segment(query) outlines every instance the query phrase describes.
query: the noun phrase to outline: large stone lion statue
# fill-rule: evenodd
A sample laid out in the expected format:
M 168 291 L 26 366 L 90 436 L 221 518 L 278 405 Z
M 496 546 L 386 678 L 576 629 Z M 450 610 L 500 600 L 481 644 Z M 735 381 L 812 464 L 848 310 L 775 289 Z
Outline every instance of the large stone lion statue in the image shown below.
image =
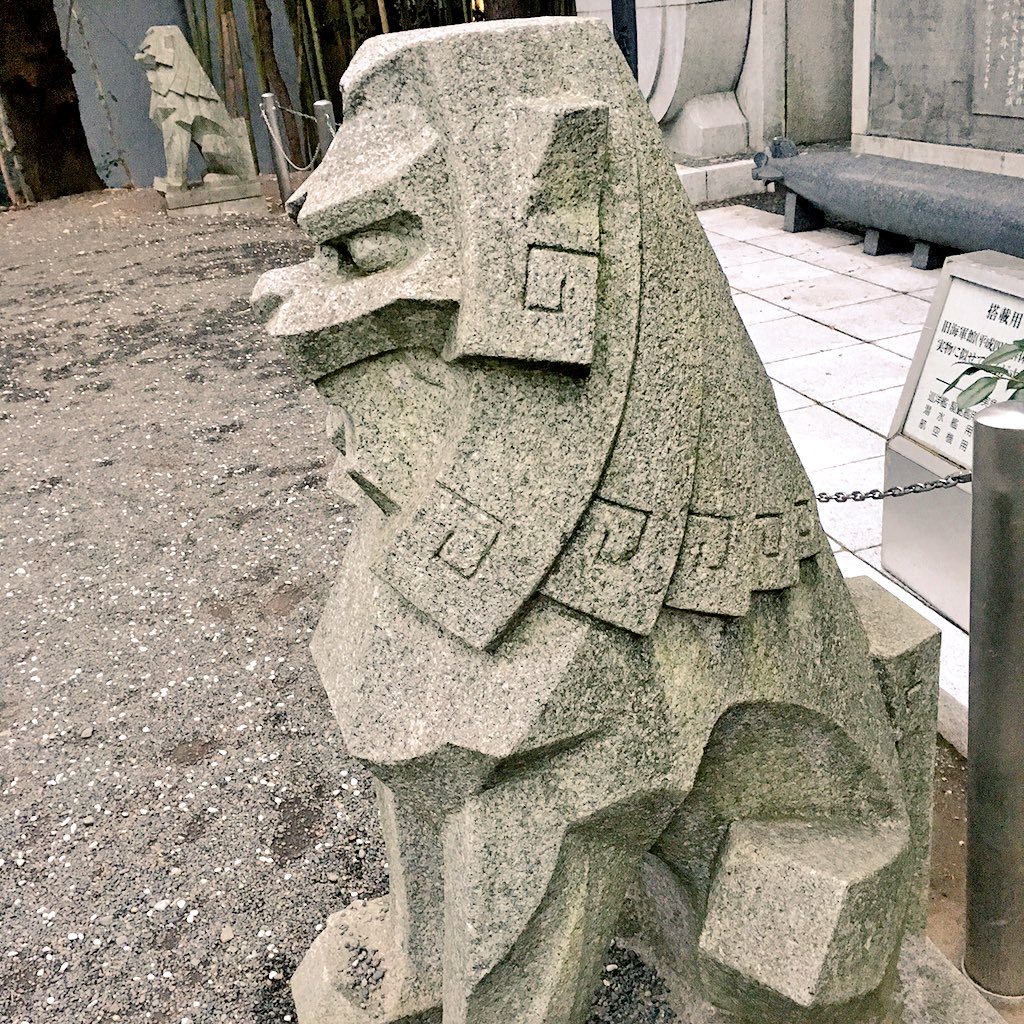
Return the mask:
M 580 1024 L 587 1016 L 611 940 L 624 935 L 664 970 L 683 1021 L 823 1024 L 925 1021 L 915 957 L 931 956 L 919 938 L 927 854 L 939 641 L 933 630 L 887 594 L 861 582 L 855 603 L 818 524 L 812 493 L 711 248 L 662 150 L 659 132 L 605 27 L 582 19 L 542 19 L 385 35 L 363 44 L 343 80 L 344 120 L 324 161 L 288 205 L 318 250 L 311 261 L 264 275 L 253 300 L 271 335 L 324 398 L 339 459 L 333 479 L 362 509 L 312 650 L 350 754 L 374 772 L 388 850 L 390 894 L 334 914 L 292 981 L 301 1024 Z
M 150 117 L 162 133 L 167 166 L 166 177 L 154 180 L 156 190 L 183 189 L 187 186 L 187 164 L 192 141 L 199 148 L 206 164 L 205 182 L 216 183 L 254 180 L 256 175 L 245 119 L 231 117 L 178 26 L 153 26 L 147 32 L 135 58 L 145 69 L 151 89 Z

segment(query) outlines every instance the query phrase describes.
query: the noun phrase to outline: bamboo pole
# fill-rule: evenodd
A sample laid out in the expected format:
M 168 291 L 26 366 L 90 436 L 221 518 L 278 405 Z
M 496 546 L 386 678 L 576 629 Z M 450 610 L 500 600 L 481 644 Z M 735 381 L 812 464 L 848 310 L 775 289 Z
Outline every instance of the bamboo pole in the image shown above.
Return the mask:
M 9 156 L 13 172 L 12 176 L 17 182 L 12 200 L 19 192 L 23 200 L 31 205 L 35 200 L 33 191 L 25 180 L 19 156 L 16 150 L 16 144 L 7 121 L 6 113 L 2 101 L 0 101 L 0 144 Z
M 354 12 L 352 8 L 351 0 L 341 0 L 345 13 L 349 36 L 349 41 L 347 49 L 347 61 L 346 58 L 346 48 L 343 44 L 340 33 L 335 19 L 335 33 L 339 55 L 347 64 L 351 59 L 359 45 L 359 41 Z
M 274 45 L 274 36 L 271 13 L 266 0 L 247 0 L 249 17 L 249 29 L 253 44 L 258 54 L 258 62 L 261 78 L 261 92 L 273 92 L 282 108 L 291 108 L 292 100 L 278 63 Z M 295 116 L 290 109 L 282 109 L 285 131 L 291 155 L 296 159 L 301 159 L 302 146 Z
M 211 42 L 209 27 L 209 15 L 206 0 L 185 0 L 186 14 L 190 30 L 192 47 L 203 68 L 212 82 L 215 80 L 212 58 Z
M 319 31 L 315 16 L 312 0 L 305 0 L 305 4 L 316 63 L 316 68 L 319 78 L 319 83 L 321 90 L 321 98 L 329 98 L 330 90 L 325 69 L 319 38 Z
M 20 205 L 20 197 L 15 187 L 9 170 L 7 164 L 7 159 L 6 148 L 0 143 L 0 171 L 11 206 L 15 206 Z
M 271 90 L 267 69 L 262 38 L 256 27 L 256 12 L 254 0 L 246 0 L 246 13 L 250 38 L 252 43 L 261 95 Z

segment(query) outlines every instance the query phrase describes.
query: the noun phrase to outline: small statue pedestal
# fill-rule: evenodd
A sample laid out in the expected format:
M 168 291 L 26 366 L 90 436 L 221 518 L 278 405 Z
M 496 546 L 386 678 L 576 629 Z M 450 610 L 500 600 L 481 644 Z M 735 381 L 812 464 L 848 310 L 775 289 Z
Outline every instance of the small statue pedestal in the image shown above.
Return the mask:
M 230 213 L 243 214 L 267 213 L 267 206 L 262 194 L 262 187 L 259 180 L 243 181 L 235 176 L 207 174 L 201 184 L 183 187 L 176 187 L 168 184 L 164 178 L 156 178 L 153 187 L 165 197 L 168 215 L 175 216 L 205 214 L 209 215 Z

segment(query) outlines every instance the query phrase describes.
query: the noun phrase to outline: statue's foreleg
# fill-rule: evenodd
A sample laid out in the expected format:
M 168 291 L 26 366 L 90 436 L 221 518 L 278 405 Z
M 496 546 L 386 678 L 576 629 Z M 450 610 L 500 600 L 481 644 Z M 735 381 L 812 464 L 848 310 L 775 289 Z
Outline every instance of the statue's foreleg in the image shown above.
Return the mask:
M 185 188 L 187 181 L 187 165 L 192 139 L 190 128 L 171 117 L 161 124 L 167 165 L 166 184 L 173 188 Z
M 635 798 L 577 824 L 566 821 L 564 806 L 535 801 L 529 787 L 510 786 L 475 798 L 445 832 L 445 890 L 444 1023 L 453 1024 L 580 1024 L 587 1018 L 628 887 L 634 879 L 643 854 L 672 811 L 662 798 Z

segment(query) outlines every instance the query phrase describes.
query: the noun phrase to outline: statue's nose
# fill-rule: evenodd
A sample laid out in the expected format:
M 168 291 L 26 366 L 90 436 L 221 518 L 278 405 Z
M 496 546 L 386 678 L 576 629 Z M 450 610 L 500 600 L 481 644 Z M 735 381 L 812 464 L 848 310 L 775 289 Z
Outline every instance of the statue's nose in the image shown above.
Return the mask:
M 284 268 L 264 273 L 257 282 L 250 300 L 254 313 L 261 323 L 267 323 L 273 314 L 291 295 L 294 290 L 292 268 Z
M 285 210 L 292 222 L 297 224 L 299 215 L 306 200 L 308 195 L 308 179 L 307 182 L 298 188 L 285 202 Z

